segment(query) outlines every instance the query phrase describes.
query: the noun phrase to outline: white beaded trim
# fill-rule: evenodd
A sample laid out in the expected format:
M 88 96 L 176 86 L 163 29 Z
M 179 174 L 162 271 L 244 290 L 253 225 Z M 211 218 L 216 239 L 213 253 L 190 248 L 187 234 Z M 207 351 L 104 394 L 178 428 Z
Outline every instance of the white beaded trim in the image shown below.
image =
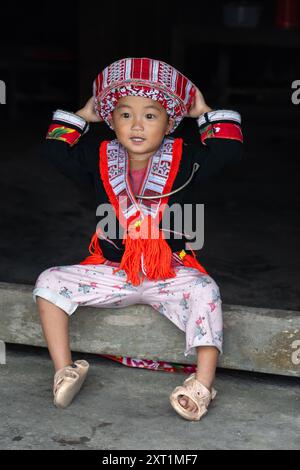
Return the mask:
M 220 109 L 222 110 L 216 110 L 207 112 L 206 114 L 209 122 L 216 122 L 222 120 L 229 120 L 237 122 L 241 125 L 241 116 L 238 112 L 230 110 L 226 110 Z M 204 114 L 202 114 L 197 120 L 198 126 L 200 127 L 208 121 L 205 118 Z
M 60 109 L 57 109 L 53 114 L 53 120 L 57 120 L 62 121 L 65 123 L 74 125 L 81 129 L 84 135 L 89 129 L 89 125 L 85 119 L 78 115 L 72 112 L 65 111 Z

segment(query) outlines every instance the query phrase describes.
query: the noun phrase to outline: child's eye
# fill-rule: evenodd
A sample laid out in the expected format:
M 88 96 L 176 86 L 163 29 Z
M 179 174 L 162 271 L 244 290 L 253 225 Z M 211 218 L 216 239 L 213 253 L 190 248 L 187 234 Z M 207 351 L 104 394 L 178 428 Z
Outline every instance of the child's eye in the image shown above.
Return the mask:
M 152 119 L 156 117 L 154 114 L 150 113 L 149 113 L 147 114 L 146 115 L 147 119 Z M 121 114 L 121 116 L 127 119 L 129 117 L 129 113 L 127 112 L 125 112 Z

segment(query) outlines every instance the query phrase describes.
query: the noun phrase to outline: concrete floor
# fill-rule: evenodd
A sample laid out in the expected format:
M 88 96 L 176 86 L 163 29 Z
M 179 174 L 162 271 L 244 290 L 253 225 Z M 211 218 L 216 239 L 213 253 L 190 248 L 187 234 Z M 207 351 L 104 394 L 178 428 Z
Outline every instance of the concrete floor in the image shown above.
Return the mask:
M 64 410 L 57 409 L 52 402 L 53 367 L 47 349 L 7 344 L 6 365 L 0 365 L 0 412 L 1 418 L 0 449 L 66 449 L 145 450 L 266 449 L 288 449 L 295 450 L 300 448 L 300 415 L 299 380 L 293 378 L 219 370 L 215 385 L 219 393 L 208 414 L 199 422 L 189 422 L 178 416 L 169 404 L 168 397 L 175 386 L 180 385 L 188 375 L 181 373 L 170 373 L 130 368 L 96 355 L 73 353 L 73 360 L 83 358 L 89 361 L 91 367 L 85 384 L 70 406 Z

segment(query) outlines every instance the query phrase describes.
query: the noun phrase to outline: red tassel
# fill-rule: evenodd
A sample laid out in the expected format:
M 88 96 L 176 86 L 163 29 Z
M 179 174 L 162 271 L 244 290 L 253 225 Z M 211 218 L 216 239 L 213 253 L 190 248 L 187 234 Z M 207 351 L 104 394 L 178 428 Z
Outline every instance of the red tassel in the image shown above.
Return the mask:
M 196 258 L 188 254 L 186 254 L 182 260 L 184 266 L 189 267 L 195 268 L 199 270 L 199 271 L 203 273 L 208 274 L 204 267 L 198 262 Z
M 142 245 L 139 232 L 139 227 L 134 227 L 133 220 L 140 216 L 140 211 L 138 211 L 128 218 L 127 223 L 127 232 L 124 233 L 124 238 L 122 244 L 125 245 L 125 250 L 120 263 L 119 267 L 113 270 L 113 274 L 123 269 L 127 275 L 127 282 L 131 281 L 130 282 L 134 285 L 139 285 L 141 281 L 139 275 L 140 269 L 140 265 L 142 249 Z
M 139 277 L 141 256 L 142 250 L 142 243 L 140 239 L 132 239 L 131 237 L 126 237 L 126 242 L 124 237 L 123 245 L 125 240 L 125 251 L 122 257 L 119 267 L 113 270 L 113 274 L 123 269 L 127 275 L 127 282 L 131 281 L 132 285 L 139 285 L 141 281 L 140 277 Z
M 89 252 L 92 254 L 79 263 L 81 265 L 92 264 L 103 264 L 106 260 L 106 259 L 103 255 L 102 251 L 99 245 L 98 236 L 97 232 L 95 232 L 91 240 L 89 247 Z
M 151 216 L 148 216 L 148 222 L 147 226 L 148 230 L 149 238 L 143 240 L 143 249 L 145 269 L 147 274 L 147 278 L 154 280 L 165 279 L 171 277 L 175 277 L 176 275 L 174 271 L 171 267 L 172 257 L 172 253 L 171 249 L 164 238 L 164 233 L 152 224 Z
M 153 224 L 150 214 L 144 220 L 139 223 L 133 224 L 128 228 L 128 237 L 123 239 L 123 245 L 125 242 L 125 250 L 119 267 L 113 270 L 114 274 L 123 268 L 127 274 L 127 282 L 131 281 L 133 285 L 140 285 L 142 279 L 139 276 L 140 270 L 142 270 L 141 261 L 141 256 L 143 255 L 144 268 L 148 279 L 154 280 L 164 279 L 177 276 L 175 272 L 171 267 L 172 255 L 171 249 L 164 238 L 164 233 Z

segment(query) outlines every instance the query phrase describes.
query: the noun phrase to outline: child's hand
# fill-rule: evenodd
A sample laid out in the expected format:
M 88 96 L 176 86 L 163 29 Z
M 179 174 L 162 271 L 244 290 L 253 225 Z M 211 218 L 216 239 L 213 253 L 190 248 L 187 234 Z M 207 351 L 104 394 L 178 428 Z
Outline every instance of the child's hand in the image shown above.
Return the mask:
M 196 88 L 196 92 L 195 96 L 194 101 L 187 115 L 187 117 L 198 118 L 202 113 L 207 112 L 213 110 L 209 107 L 207 105 L 202 94 L 198 88 Z
M 103 121 L 96 113 L 94 107 L 94 97 L 92 96 L 87 102 L 84 107 L 79 110 L 74 114 L 76 114 L 80 116 L 88 122 L 99 122 Z

